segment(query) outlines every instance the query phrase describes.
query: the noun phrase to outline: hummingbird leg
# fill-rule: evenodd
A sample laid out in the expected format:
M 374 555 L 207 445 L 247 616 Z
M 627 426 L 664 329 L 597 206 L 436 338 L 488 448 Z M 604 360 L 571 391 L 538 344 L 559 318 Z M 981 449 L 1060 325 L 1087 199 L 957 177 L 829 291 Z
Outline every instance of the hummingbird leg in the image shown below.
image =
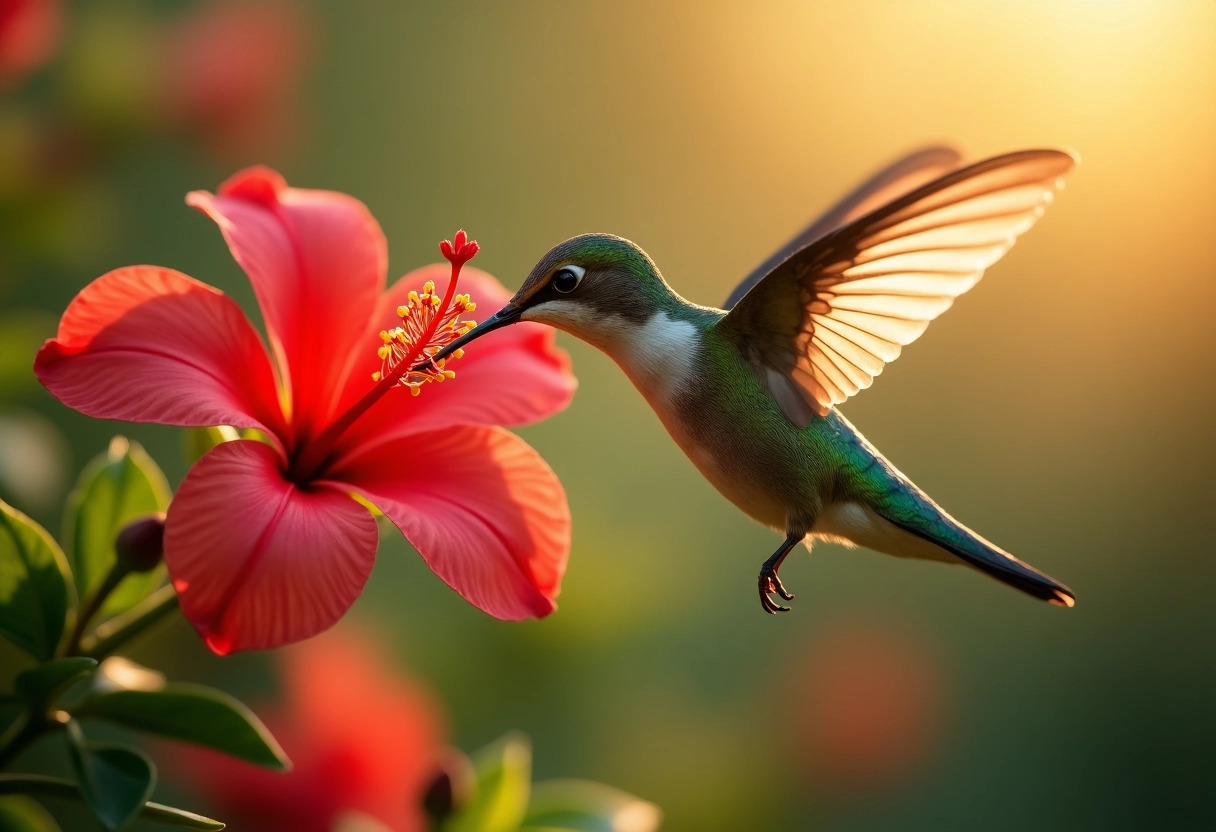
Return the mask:
M 758 586 L 761 603 L 764 610 L 770 614 L 774 614 L 790 610 L 790 608 L 777 603 L 770 597 L 774 592 L 786 601 L 793 600 L 794 595 L 786 590 L 780 580 L 778 574 L 781 564 L 792 549 L 805 538 L 805 534 L 790 534 L 775 553 L 765 561 L 759 573 Z

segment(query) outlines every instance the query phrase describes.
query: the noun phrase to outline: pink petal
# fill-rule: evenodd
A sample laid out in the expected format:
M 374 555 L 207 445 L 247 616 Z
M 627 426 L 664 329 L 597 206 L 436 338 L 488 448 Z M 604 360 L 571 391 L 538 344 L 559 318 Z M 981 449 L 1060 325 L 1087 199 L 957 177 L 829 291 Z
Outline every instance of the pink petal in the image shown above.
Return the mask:
M 567 353 L 556 346 L 554 329 L 539 324 L 521 323 L 493 333 L 471 344 L 461 359 L 449 362 L 446 368 L 456 370 L 455 380 L 427 384 L 416 399 L 405 389 L 390 391 L 348 431 L 342 443 L 344 447 L 367 447 L 387 440 L 457 424 L 493 424 L 513 426 L 531 423 L 550 416 L 568 406 L 576 386 Z M 410 290 L 419 290 L 427 280 L 435 281 L 437 293 L 445 291 L 451 271 L 445 263 L 420 268 L 400 279 L 380 299 L 373 322 L 365 338 L 366 350 L 349 379 L 341 401 L 345 408 L 372 386 L 371 373 L 381 367 L 375 351 L 381 343 L 378 332 L 400 323 L 394 310 L 405 301 Z M 469 293 L 478 306 L 467 318 L 480 321 L 500 309 L 511 295 L 493 276 L 472 267 L 464 267 L 457 291 Z
M 234 256 L 249 277 L 262 310 L 273 350 L 292 393 L 292 420 L 297 436 L 306 436 L 325 426 L 345 377 L 350 360 L 385 281 L 386 246 L 381 229 L 362 202 L 336 192 L 290 188 L 276 172 L 258 166 L 239 173 L 221 185 L 219 195 L 193 191 L 186 200 L 216 221 Z
M 372 569 L 378 538 L 376 523 L 370 513 L 341 488 L 325 483 L 313 483 L 304 491 L 282 477 L 280 454 L 267 444 L 251 441 L 233 441 L 216 446 L 191 469 L 170 506 L 165 529 L 165 555 L 172 582 L 179 594 L 183 612 L 214 652 L 222 655 L 236 650 L 269 648 L 307 638 L 332 626 L 358 597 Z
M 569 552 L 570 520 L 565 494 L 558 479 L 538 454 L 519 438 L 499 428 L 466 426 L 400 438 L 339 464 L 331 476 L 349 483 L 388 516 L 440 577 L 475 606 L 501 619 L 541 618 L 553 610 Z
M 40 381 L 63 403 L 92 417 L 189 426 L 229 425 L 258 428 L 274 435 L 282 431 L 283 420 L 269 360 L 257 334 L 235 302 L 214 288 L 172 270 L 148 265 L 118 269 L 95 280 L 75 297 L 61 319 L 57 336 L 40 348 L 33 367 Z

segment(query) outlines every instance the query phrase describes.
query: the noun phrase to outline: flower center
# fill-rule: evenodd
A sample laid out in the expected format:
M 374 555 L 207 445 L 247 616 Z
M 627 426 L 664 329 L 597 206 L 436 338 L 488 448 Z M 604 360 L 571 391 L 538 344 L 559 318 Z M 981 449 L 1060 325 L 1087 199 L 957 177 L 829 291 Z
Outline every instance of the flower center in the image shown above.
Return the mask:
M 315 439 L 302 446 L 289 463 L 287 474 L 293 481 L 303 484 L 312 480 L 332 461 L 337 441 L 354 422 L 388 391 L 400 385 L 408 387 L 417 396 L 423 383 L 441 381 L 455 377 L 454 371 L 444 369 L 445 359 L 435 362 L 430 357 L 474 326 L 476 322 L 460 320 L 459 315 L 476 309 L 467 295 L 456 295 L 455 291 L 461 269 L 480 249 L 461 229 L 450 242 L 445 240 L 440 243 L 440 251 L 451 264 L 451 277 L 442 298 L 434 294 L 434 284 L 428 281 L 422 294 L 411 291 L 406 304 L 397 308 L 402 325 L 380 332 L 382 343 L 377 353 L 382 362 L 381 370 L 371 375 L 375 385 L 333 422 Z M 450 357 L 460 357 L 462 350 L 457 350 Z
M 472 329 L 477 322 L 459 319 L 462 313 L 475 311 L 476 306 L 467 294 L 456 294 L 447 308 L 443 308 L 443 299 L 436 295 L 434 283 L 427 280 L 421 293 L 411 290 L 406 304 L 396 307 L 402 324 L 390 330 L 382 330 L 379 334 L 383 342 L 377 353 L 382 362 L 381 369 L 372 374 L 373 381 L 378 382 L 387 377 L 396 376 L 396 383 L 409 388 L 413 395 L 418 395 L 423 384 L 433 381 L 441 382 L 455 377 L 455 372 L 445 368 L 448 358 L 429 363 L 417 363 L 432 356 L 445 346 Z M 457 349 L 448 357 L 458 360 L 463 354 L 463 349 Z M 395 375 L 394 370 L 403 363 L 407 366 L 403 373 Z

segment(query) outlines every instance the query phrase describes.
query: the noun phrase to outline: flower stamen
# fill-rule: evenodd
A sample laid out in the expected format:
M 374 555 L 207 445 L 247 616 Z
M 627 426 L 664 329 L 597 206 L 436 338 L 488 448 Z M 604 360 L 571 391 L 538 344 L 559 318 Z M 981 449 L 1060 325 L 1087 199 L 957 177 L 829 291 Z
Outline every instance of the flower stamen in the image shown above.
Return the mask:
M 379 332 L 382 343 L 376 351 L 382 363 L 380 370 L 372 374 L 373 382 L 389 376 L 395 367 L 408 360 L 412 366 L 396 377 L 396 383 L 409 388 L 413 395 L 418 395 L 423 384 L 434 381 L 441 382 L 455 377 L 455 372 L 444 367 L 450 358 L 459 358 L 463 351 L 459 349 L 449 357 L 428 363 L 428 359 L 445 346 L 472 329 L 477 324 L 470 320 L 461 320 L 461 315 L 475 310 L 476 306 L 467 294 L 456 294 L 447 307 L 443 306 L 443 299 L 435 293 L 434 282 L 427 281 L 421 293 L 410 291 L 406 304 L 397 307 L 396 312 L 401 321 L 400 326 Z

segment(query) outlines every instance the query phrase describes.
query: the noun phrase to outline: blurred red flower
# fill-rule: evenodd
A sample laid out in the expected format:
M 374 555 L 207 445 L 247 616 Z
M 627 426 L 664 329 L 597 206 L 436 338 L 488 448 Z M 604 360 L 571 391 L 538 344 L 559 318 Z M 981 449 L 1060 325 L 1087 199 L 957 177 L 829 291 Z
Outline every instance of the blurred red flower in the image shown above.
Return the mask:
M 906 630 L 871 622 L 839 622 L 821 630 L 791 684 L 793 721 L 809 766 L 809 780 L 828 794 L 843 795 L 881 791 L 905 782 L 930 758 L 939 738 L 946 684 L 936 655 L 924 641 Z
M 45 63 L 53 53 L 58 44 L 61 32 L 61 10 L 59 0 L 0 0 L 0 90 L 14 85 Z
M 214 652 L 267 648 L 313 636 L 334 624 L 359 595 L 371 570 L 378 542 L 377 522 L 355 494 L 390 518 L 438 575 L 473 604 L 502 619 L 541 617 L 553 611 L 569 549 L 569 515 L 564 491 L 552 471 L 526 443 L 495 425 L 518 425 L 544 418 L 566 406 L 575 387 L 566 354 L 555 347 L 552 332 L 538 325 L 515 325 L 459 361 L 459 381 L 433 386 L 414 399 L 390 376 L 373 384 L 370 369 L 382 367 L 383 337 L 419 299 L 415 293 L 433 281 L 436 322 L 450 307 L 460 267 L 477 248 L 458 234 L 452 265 L 423 267 L 384 290 L 387 252 L 382 232 L 363 204 L 341 193 L 290 188 L 276 172 L 256 167 L 228 179 L 216 194 L 192 192 L 186 201 L 214 219 L 251 282 L 266 324 L 273 360 L 236 302 L 208 285 L 166 268 L 139 265 L 111 271 L 87 287 L 68 305 L 55 337 L 38 352 L 34 370 L 47 389 L 66 405 L 98 418 L 190 426 L 230 425 L 260 430 L 267 441 L 242 440 L 220 443 L 193 467 L 177 491 L 166 518 L 165 558 L 184 613 Z M 464 285 L 493 310 L 505 303 L 509 293 L 486 273 L 465 268 Z M 410 367 L 438 329 L 419 334 Z
M 427 827 L 421 798 L 435 776 L 445 732 L 440 709 L 427 691 L 387 666 L 367 641 L 342 628 L 279 652 L 284 703 L 278 708 L 256 709 L 291 758 L 292 768 L 285 775 L 204 750 L 181 745 L 168 750 L 168 775 L 203 793 L 230 828 L 269 832 L 331 832 L 337 818 L 354 811 L 376 819 L 395 832 L 420 832 Z
M 225 0 L 206 4 L 182 17 L 168 28 L 164 37 L 160 81 L 160 111 L 174 126 L 219 152 L 237 156 L 277 146 L 299 132 L 296 107 L 301 77 L 311 54 L 312 21 L 304 4 L 284 0 Z

